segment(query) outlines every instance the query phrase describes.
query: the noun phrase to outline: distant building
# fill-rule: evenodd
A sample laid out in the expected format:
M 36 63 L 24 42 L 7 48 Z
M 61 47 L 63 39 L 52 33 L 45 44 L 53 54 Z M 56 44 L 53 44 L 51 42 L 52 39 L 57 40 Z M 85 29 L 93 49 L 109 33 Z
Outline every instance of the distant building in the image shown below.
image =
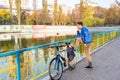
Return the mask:
M 66 15 L 70 13 L 72 13 L 72 8 L 63 4 L 64 5 L 61 5 L 63 13 Z
M 83 3 L 84 6 L 90 6 L 94 7 L 98 6 L 98 4 L 94 2 L 91 2 L 87 0 L 85 0 Z M 80 4 L 76 4 L 75 6 L 76 8 L 80 6 Z
M 71 7 L 69 7 L 63 4 L 63 5 L 60 5 L 62 7 L 62 11 L 66 16 L 68 13 L 72 13 L 72 8 Z M 48 4 L 48 12 L 50 15 L 53 15 L 54 12 L 54 5 L 51 4 Z M 59 7 L 58 7 L 58 11 L 59 11 Z M 59 5 L 58 6 L 59 6 Z
M 120 5 L 120 0 L 115 0 L 116 3 L 119 7 Z
M 51 15 L 53 15 L 54 11 L 54 5 L 50 4 L 48 4 L 48 13 Z
M 95 7 L 99 5 L 98 4 L 93 2 L 89 2 L 88 5 L 89 6 Z
M 0 9 L 2 9 L 7 8 L 3 5 L 0 5 Z

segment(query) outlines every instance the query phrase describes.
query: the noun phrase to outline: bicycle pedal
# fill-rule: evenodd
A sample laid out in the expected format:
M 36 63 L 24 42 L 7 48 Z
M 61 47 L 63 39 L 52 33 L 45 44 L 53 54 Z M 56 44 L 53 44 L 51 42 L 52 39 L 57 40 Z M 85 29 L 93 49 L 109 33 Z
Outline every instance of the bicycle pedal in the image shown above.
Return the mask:
M 71 67 L 69 67 L 69 70 L 72 71 L 74 69 Z

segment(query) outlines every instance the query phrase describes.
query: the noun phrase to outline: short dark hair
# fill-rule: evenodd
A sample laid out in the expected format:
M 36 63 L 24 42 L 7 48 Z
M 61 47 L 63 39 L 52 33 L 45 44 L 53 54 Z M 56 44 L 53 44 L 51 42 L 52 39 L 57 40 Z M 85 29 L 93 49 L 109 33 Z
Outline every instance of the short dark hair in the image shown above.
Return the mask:
M 77 22 L 78 25 L 82 25 L 83 27 L 83 22 L 79 21 L 81 22 Z

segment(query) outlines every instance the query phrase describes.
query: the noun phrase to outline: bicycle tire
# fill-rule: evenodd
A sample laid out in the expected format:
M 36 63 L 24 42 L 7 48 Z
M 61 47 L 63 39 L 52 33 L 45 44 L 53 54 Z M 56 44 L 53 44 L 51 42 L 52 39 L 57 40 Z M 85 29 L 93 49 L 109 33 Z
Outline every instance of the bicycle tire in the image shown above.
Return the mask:
M 60 80 L 61 77 L 63 72 L 63 65 L 60 59 L 58 64 L 60 64 L 56 66 L 58 67 L 58 66 L 61 67 L 61 73 L 59 77 L 57 78 L 55 78 L 57 74 L 55 73 L 56 74 L 52 73 L 50 72 L 52 72 L 51 68 L 52 66 L 52 62 L 53 64 L 55 60 L 56 62 L 56 58 L 53 58 L 50 62 L 48 71 L 50 79 L 53 80 Z M 57 64 L 54 65 L 55 67 L 56 65 Z

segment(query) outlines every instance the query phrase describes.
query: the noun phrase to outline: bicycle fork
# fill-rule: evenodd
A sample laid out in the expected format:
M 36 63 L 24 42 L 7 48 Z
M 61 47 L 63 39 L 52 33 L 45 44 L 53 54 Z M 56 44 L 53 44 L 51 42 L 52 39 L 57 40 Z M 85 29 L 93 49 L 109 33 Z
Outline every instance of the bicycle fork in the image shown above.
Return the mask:
M 61 57 L 57 56 L 55 61 L 55 65 L 57 68 L 58 71 L 59 69 L 60 58 Z

